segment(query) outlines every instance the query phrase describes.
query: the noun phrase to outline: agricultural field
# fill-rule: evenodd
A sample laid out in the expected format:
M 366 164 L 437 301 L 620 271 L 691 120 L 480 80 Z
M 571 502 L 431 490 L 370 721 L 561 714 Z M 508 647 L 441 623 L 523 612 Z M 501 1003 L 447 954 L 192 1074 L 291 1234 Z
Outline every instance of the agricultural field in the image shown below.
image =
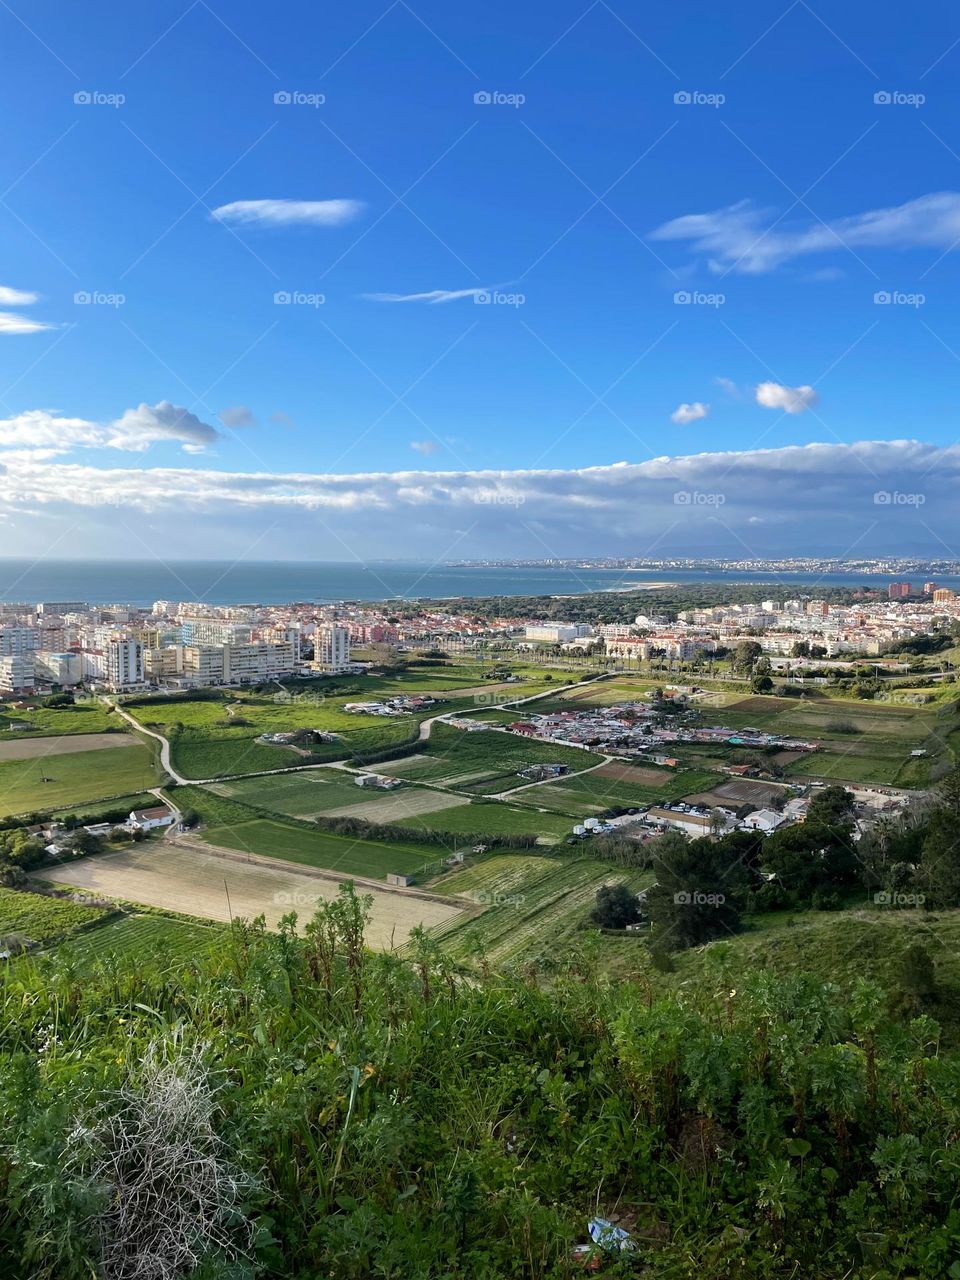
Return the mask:
M 154 749 L 139 744 L 88 751 L 53 752 L 31 759 L 0 761 L 0 816 L 63 808 L 96 800 L 109 796 L 139 793 L 156 784 L 159 778 Z
M 561 858 L 495 854 L 459 871 L 446 874 L 434 886 L 446 893 L 457 893 L 484 909 L 481 915 L 447 923 L 434 933 L 447 953 L 465 963 L 475 962 L 482 956 L 495 965 L 560 953 L 586 923 L 599 887 L 608 883 L 625 882 L 638 890 L 652 882 L 652 873 L 619 868 L 588 858 Z
M 0 887 L 0 946 L 6 938 L 16 937 L 23 941 L 47 943 L 65 936 L 84 926 L 90 925 L 107 914 L 107 910 L 101 907 L 80 904 L 31 892 Z
M 571 833 L 572 821 L 565 816 L 550 812 L 539 812 L 532 807 L 523 808 L 503 802 L 461 802 L 457 799 L 455 806 L 416 815 L 403 824 L 424 831 L 449 833 L 453 836 L 466 835 L 504 836 L 529 834 L 541 837 L 544 842 L 553 843 Z M 537 788 L 525 794 L 535 798 Z
M 219 795 L 288 816 L 309 819 L 360 800 L 362 795 L 354 780 L 354 775 L 336 769 L 311 769 L 288 774 L 239 779 L 211 784 L 208 789 Z
M 376 766 L 378 772 L 415 781 L 429 782 L 474 793 L 495 793 L 523 785 L 525 780 L 517 776 L 518 770 L 536 763 L 563 763 L 574 771 L 598 764 L 598 757 L 593 753 L 580 749 L 532 741 L 495 730 L 470 732 L 439 723 L 433 726 L 430 739 L 419 747 L 416 756 L 381 763 Z
M 63 736 L 53 739 L 42 737 L 28 737 L 5 740 L 0 736 L 0 761 L 39 759 L 55 754 L 59 756 L 75 753 L 142 745 L 142 739 L 131 733 L 96 733 L 92 734 Z
M 443 711 L 472 709 L 487 686 L 480 686 L 481 670 L 477 665 L 453 664 L 418 668 L 388 676 L 356 676 L 287 681 L 267 691 L 219 689 L 194 697 L 132 699 L 124 707 L 143 725 L 161 732 L 170 739 L 173 764 L 184 776 L 202 779 L 288 767 L 309 760 L 334 760 L 383 749 L 410 740 L 422 720 Z M 346 702 L 371 700 L 404 694 L 434 694 L 443 699 L 441 704 L 399 717 L 381 717 L 349 713 L 343 709 Z M 290 748 L 256 741 L 264 733 L 295 731 L 299 729 L 314 729 L 341 735 L 335 742 L 318 744 L 307 755 Z M 532 682 L 511 686 L 520 696 L 540 688 Z
M 202 849 L 202 842 L 213 846 L 263 857 L 280 859 L 342 874 L 381 878 L 390 873 L 414 875 L 426 868 L 435 869 L 445 854 L 442 846 L 411 843 L 383 842 L 329 833 L 307 823 L 266 818 L 237 800 L 222 797 L 204 786 L 178 787 L 173 793 L 178 806 L 195 808 L 205 825 L 197 834 L 178 838 L 178 843 L 195 843 Z
M 110 707 L 92 698 L 64 708 L 47 708 L 32 704 L 17 710 L 0 705 L 0 742 L 31 736 L 57 737 L 78 734 L 100 733 L 123 728 L 123 723 Z
M 663 780 L 655 784 L 623 780 L 608 775 L 602 768 L 578 777 L 568 778 L 517 793 L 516 803 L 546 808 L 569 815 L 573 818 L 598 815 L 613 807 L 627 808 L 676 800 L 708 787 L 719 781 L 718 774 L 699 769 L 649 770 L 663 774 Z M 628 770 L 634 766 L 624 766 Z
M 149 849 L 139 847 L 125 852 L 88 858 L 55 870 L 57 882 L 98 894 L 225 923 L 236 917 L 251 919 L 262 914 L 268 926 L 275 929 L 283 916 L 296 911 L 301 923 L 306 925 L 319 901 L 336 899 L 340 882 L 336 877 L 320 878 L 277 864 L 276 868 L 258 863 L 245 863 L 171 845 Z M 457 920 L 469 906 L 407 892 L 363 888 L 359 891 L 372 898 L 370 923 L 366 936 L 368 944 L 380 950 L 404 944 L 414 927 L 438 928 Z
M 148 961 L 151 967 L 173 968 L 180 964 L 189 962 L 209 948 L 224 941 L 225 931 L 220 925 L 180 919 L 174 916 L 138 913 L 119 915 L 99 926 L 67 939 L 56 946 L 55 953 L 58 961 L 79 969 L 88 969 L 112 959 Z

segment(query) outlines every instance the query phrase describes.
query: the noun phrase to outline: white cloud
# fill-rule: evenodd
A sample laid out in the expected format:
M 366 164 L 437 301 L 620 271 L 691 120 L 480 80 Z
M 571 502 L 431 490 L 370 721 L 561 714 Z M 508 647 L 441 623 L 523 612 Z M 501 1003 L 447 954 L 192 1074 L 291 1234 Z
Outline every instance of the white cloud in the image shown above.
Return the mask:
M 925 195 L 897 206 L 872 210 L 827 222 L 815 221 L 800 225 L 776 222 L 776 213 L 743 201 L 712 212 L 679 216 L 648 233 L 655 240 L 688 242 L 693 249 L 706 255 L 711 269 L 717 272 L 735 271 L 746 274 L 766 273 L 796 258 L 809 254 L 878 248 L 904 248 L 925 247 L 949 251 L 960 243 L 960 193 L 945 192 Z
M 673 422 L 682 425 L 686 425 L 705 418 L 709 415 L 709 406 L 701 402 L 681 403 L 675 411 L 670 415 Z
M 801 413 L 817 404 L 819 400 L 818 394 L 812 386 L 806 385 L 793 388 L 771 381 L 758 384 L 755 393 L 756 403 L 767 408 L 780 410 L 793 415 Z
M 233 429 L 256 426 L 256 417 L 248 406 L 238 405 L 221 410 L 217 415 L 226 426 Z
M 52 329 L 57 327 L 51 324 L 34 320 L 9 312 L 0 312 L 0 335 L 28 334 Z
M 275 227 L 300 225 L 334 227 L 350 222 L 360 215 L 365 206 L 361 201 L 350 199 L 336 199 L 317 201 L 307 201 L 283 199 L 237 201 L 220 206 L 212 211 L 212 216 L 219 221 L 244 225 Z
M 370 293 L 361 295 L 367 300 L 390 303 L 424 302 L 431 304 L 444 303 L 465 298 L 475 298 L 480 295 L 489 292 L 488 288 L 472 287 L 458 290 L 445 290 L 439 289 L 426 292 L 407 294 L 381 293 Z
M 184 408 L 162 401 L 155 406 L 144 404 L 128 410 L 114 422 L 103 424 L 79 418 L 69 418 L 47 410 L 28 411 L 0 421 L 0 450 L 19 449 L 36 458 L 41 452 L 48 457 L 82 448 L 105 448 L 141 452 L 157 441 L 179 441 L 187 452 L 201 452 L 218 438 L 217 431 Z M 10 454 L 4 452 L 0 457 L 9 461 Z
M 436 441 L 428 440 L 422 441 L 410 441 L 410 448 L 420 453 L 425 456 L 431 455 L 437 452 L 439 447 Z
M 716 384 L 720 387 L 732 398 L 736 399 L 740 399 L 740 391 L 736 383 L 727 377 L 717 376 L 714 380 Z
M 37 301 L 39 295 L 33 292 L 23 291 L 6 286 L 0 286 L 0 306 L 20 306 L 31 305 Z

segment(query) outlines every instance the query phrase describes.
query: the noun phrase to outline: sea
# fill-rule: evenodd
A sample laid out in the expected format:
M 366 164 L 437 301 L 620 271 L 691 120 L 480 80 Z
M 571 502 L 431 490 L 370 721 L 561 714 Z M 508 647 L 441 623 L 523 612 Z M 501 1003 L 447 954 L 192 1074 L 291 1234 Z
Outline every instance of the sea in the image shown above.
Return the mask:
M 895 577 L 860 573 L 761 573 L 756 571 L 583 568 L 545 565 L 504 566 L 480 565 L 456 566 L 407 561 L 329 562 L 268 562 L 88 560 L 80 561 L 0 559 L 0 602 L 82 601 L 90 603 L 150 606 L 155 600 L 202 601 L 215 605 L 282 604 L 295 601 L 322 603 L 499 596 L 574 595 L 588 592 L 621 591 L 695 582 L 789 584 L 801 590 L 839 586 L 884 588 Z M 935 575 L 939 585 L 960 589 L 960 577 Z M 917 589 L 927 575 L 915 574 Z

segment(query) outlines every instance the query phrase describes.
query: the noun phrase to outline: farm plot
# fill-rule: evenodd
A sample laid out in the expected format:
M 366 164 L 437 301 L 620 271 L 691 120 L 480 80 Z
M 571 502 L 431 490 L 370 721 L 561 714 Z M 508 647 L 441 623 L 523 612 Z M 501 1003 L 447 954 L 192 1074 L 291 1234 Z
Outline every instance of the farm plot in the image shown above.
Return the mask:
M 206 829 L 200 835 L 204 843 L 217 847 L 331 870 L 339 874 L 381 878 L 389 874 L 417 875 L 438 865 L 444 853 L 442 847 L 419 846 L 393 843 L 384 843 L 338 835 L 262 818 L 255 818 L 249 821 Z
M 138 849 L 86 859 L 56 870 L 56 880 L 92 892 L 222 922 L 238 917 L 252 918 L 263 914 L 269 927 L 276 927 L 282 917 L 295 910 L 304 925 L 311 917 L 318 903 L 337 898 L 339 882 L 335 878 L 323 879 L 285 868 L 238 862 L 175 847 L 149 850 Z M 382 949 L 405 942 L 410 931 L 419 925 L 432 929 L 456 920 L 463 910 L 455 904 L 416 895 L 362 887 L 372 899 L 370 924 L 365 937 L 369 945 Z
M 523 808 L 500 802 L 462 803 L 459 797 L 451 797 L 454 807 L 419 814 L 404 824 L 410 828 L 433 832 L 447 832 L 454 836 L 464 835 L 497 836 L 533 834 L 550 844 L 570 833 L 573 821 L 562 815 L 551 812 L 538 812 L 532 808 Z
M 57 737 L 84 734 L 102 733 L 113 727 L 119 727 L 121 722 L 109 707 L 97 701 L 90 700 L 75 703 L 67 707 L 59 708 L 28 706 L 21 710 L 0 711 L 0 741 L 29 736 Z
M 718 805 L 735 806 L 749 804 L 759 807 L 769 806 L 772 802 L 792 794 L 788 787 L 747 779 L 732 779 L 721 783 L 709 790 L 696 793 L 687 797 L 689 802 L 709 807 Z
M 336 769 L 312 769 L 286 774 L 240 779 L 212 784 L 209 789 L 220 795 L 248 804 L 292 817 L 311 818 L 357 801 L 361 794 L 351 774 Z
M 79 968 L 91 968 L 112 958 L 136 958 L 139 962 L 166 969 L 190 962 L 206 949 L 224 943 L 226 931 L 220 925 L 189 921 L 157 914 L 133 914 L 119 916 L 93 929 L 87 930 L 58 944 L 54 952 L 59 960 Z
M 75 753 L 142 745 L 142 740 L 133 734 L 123 733 L 100 733 L 96 734 L 78 734 L 61 738 L 29 737 L 6 740 L 0 737 L 0 762 L 35 759 L 53 754 L 60 756 Z
M 90 925 L 107 914 L 107 910 L 101 907 L 80 904 L 27 891 L 0 888 L 0 946 L 7 939 L 44 943 L 63 937 L 84 926 Z
M 351 817 L 374 823 L 388 824 L 404 827 L 417 825 L 413 820 L 419 815 L 457 806 L 462 803 L 460 796 L 429 789 L 409 787 L 384 794 L 370 787 L 364 791 L 355 787 L 353 798 L 355 803 L 330 811 L 329 817 Z M 357 796 L 366 796 L 363 800 L 357 802 Z
M 518 771 L 531 764 L 562 763 L 574 770 L 586 768 L 598 762 L 596 754 L 580 749 L 533 741 L 496 730 L 471 732 L 438 723 L 433 726 L 430 739 L 420 752 L 420 761 L 414 765 L 409 758 L 381 763 L 376 766 L 378 772 L 451 787 L 459 787 L 475 792 L 500 791 L 523 784 L 525 780 L 517 776 Z
M 139 743 L 135 746 L 110 747 L 106 749 L 48 754 L 31 759 L 0 761 L 0 816 L 66 807 L 119 794 L 139 793 L 156 784 L 158 776 L 153 750 Z
M 517 792 L 516 803 L 549 808 L 572 816 L 594 816 L 614 807 L 628 808 L 678 799 L 717 780 L 717 775 L 701 770 L 664 771 L 663 781 L 653 786 L 601 776 L 603 770 L 595 770 L 578 777 L 562 779 L 557 782 Z
M 651 882 L 652 874 L 616 868 L 592 859 L 565 859 L 497 855 L 439 881 L 444 891 L 462 894 L 471 902 L 485 907 L 481 915 L 448 924 L 438 933 L 442 947 L 456 958 L 467 961 L 482 955 L 495 964 L 546 955 L 568 945 L 576 931 L 583 926 L 595 901 L 597 889 L 606 883 L 625 882 L 638 889 Z

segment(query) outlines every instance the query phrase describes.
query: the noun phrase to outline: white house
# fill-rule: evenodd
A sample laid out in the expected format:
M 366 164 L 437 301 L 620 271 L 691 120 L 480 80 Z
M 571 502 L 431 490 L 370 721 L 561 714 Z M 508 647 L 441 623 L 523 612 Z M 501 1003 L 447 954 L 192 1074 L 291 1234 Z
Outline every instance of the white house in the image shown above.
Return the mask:
M 164 806 L 157 806 L 145 810 L 137 811 L 131 811 L 127 825 L 132 830 L 146 831 L 170 825 L 174 820 L 174 814 Z

